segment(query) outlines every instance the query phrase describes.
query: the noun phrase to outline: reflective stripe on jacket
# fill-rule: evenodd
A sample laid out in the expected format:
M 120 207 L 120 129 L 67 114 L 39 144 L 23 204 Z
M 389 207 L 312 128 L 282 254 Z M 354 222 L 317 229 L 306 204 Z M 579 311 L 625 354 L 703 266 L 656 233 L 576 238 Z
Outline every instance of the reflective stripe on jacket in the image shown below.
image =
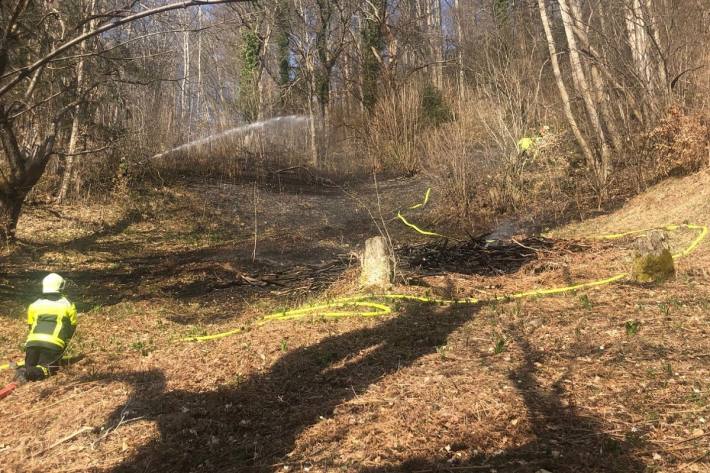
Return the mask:
M 75 306 L 64 297 L 59 294 L 54 297 L 50 296 L 39 299 L 29 306 L 27 321 L 30 326 L 26 347 L 36 346 L 50 348 L 57 348 L 64 349 L 69 339 L 73 336 L 77 323 L 77 312 Z

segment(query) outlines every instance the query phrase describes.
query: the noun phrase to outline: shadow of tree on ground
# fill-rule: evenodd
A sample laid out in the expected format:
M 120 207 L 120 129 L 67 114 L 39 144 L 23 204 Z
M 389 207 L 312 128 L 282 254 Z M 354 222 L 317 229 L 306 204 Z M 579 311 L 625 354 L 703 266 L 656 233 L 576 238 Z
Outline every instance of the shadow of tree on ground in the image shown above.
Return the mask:
M 572 403 L 563 401 L 565 393 L 563 385 L 570 372 L 565 373 L 556 380 L 548 390 L 542 387 L 536 376 L 537 364 L 544 359 L 543 353 L 539 352 L 522 336 L 523 330 L 518 326 L 508 331 L 522 352 L 524 361 L 518 368 L 509 374 L 509 378 L 521 396 L 526 406 L 535 440 L 501 452 L 494 456 L 478 455 L 461 463 L 449 464 L 446 458 L 410 458 L 397 467 L 362 469 L 368 473 L 403 472 L 457 472 L 466 471 L 529 472 L 533 473 L 543 470 L 555 473 L 614 472 L 646 472 L 645 464 L 635 456 L 633 442 L 619 440 L 605 433 L 600 421 L 589 416 L 581 415 Z
M 410 365 L 445 344 L 449 335 L 477 313 L 478 307 L 445 309 L 434 306 L 412 306 L 403 315 L 383 321 L 374 327 L 366 328 L 327 338 L 315 345 L 294 350 L 283 356 L 267 373 L 256 374 L 235 386 L 224 387 L 214 392 L 202 393 L 179 391 L 165 392 L 165 379 L 160 371 L 105 375 L 108 381 L 124 381 L 134 385 L 130 408 L 138 414 L 157 420 L 160 438 L 142 447 L 136 455 L 117 467 L 114 471 L 191 471 L 203 468 L 207 471 L 268 471 L 274 463 L 288 461 L 286 455 L 293 450 L 295 441 L 304 430 L 331 415 L 337 406 L 351 399 L 385 376 Z M 118 409 L 107 423 L 111 426 L 121 414 L 122 409 Z
M 382 321 L 378 325 L 327 338 L 317 344 L 288 352 L 265 373 L 256 374 L 239 383 L 210 392 L 166 391 L 166 381 L 161 371 L 105 374 L 106 381 L 123 381 L 133 386 L 130 407 L 135 414 L 156 420 L 161 435 L 111 471 L 272 471 L 289 462 L 288 456 L 302 432 L 332 415 L 337 406 L 355 397 L 387 375 L 412 365 L 447 342 L 448 336 L 476 315 L 481 307 L 440 308 L 433 306 L 409 306 L 401 316 Z M 471 471 L 495 469 L 499 471 L 534 472 L 541 468 L 554 472 L 644 471 L 644 464 L 634 457 L 632 447 L 604 433 L 599 421 L 579 414 L 575 408 L 562 402 L 564 375 L 547 390 L 540 386 L 536 377 L 536 363 L 542 356 L 521 336 L 514 336 L 524 356 L 524 363 L 509 375 L 526 404 L 535 440 L 492 457 L 480 455 L 462 464 L 450 465 L 445 459 L 411 458 L 395 468 L 361 469 L 371 473 L 391 471 Z M 122 406 L 109 418 L 108 425 L 113 425 L 124 411 Z M 552 449 L 561 452 L 556 458 Z

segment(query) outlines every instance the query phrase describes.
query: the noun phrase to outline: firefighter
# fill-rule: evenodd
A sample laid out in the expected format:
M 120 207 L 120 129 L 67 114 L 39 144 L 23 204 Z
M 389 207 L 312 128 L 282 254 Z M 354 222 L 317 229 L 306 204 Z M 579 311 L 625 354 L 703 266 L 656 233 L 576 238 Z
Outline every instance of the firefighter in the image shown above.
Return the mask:
M 20 382 L 42 380 L 55 373 L 69 341 L 75 332 L 77 323 L 77 312 L 75 306 L 62 293 L 66 281 L 59 275 L 55 273 L 50 273 L 42 280 L 42 288 L 43 296 L 29 306 L 27 316 L 29 331 L 25 345 L 26 349 L 25 365 L 16 371 L 16 379 Z
M 529 137 L 527 136 L 522 138 L 517 142 L 517 146 L 519 155 L 529 158 L 533 158 L 537 151 L 537 149 L 542 143 L 545 137 L 548 133 L 550 129 L 549 126 L 545 125 L 539 129 L 538 133 L 533 137 Z
M 526 154 L 533 146 L 535 142 L 534 138 L 528 137 L 527 136 L 520 139 L 517 144 L 518 152 L 521 154 Z

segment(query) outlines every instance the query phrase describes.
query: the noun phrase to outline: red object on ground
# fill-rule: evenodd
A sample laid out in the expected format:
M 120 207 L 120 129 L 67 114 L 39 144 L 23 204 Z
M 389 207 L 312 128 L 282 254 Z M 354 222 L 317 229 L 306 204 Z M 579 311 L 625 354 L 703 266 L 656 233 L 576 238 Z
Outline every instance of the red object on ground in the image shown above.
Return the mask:
M 1 389 L 0 390 L 0 399 L 2 399 L 6 397 L 13 391 L 18 387 L 18 383 L 12 382 L 7 385 Z

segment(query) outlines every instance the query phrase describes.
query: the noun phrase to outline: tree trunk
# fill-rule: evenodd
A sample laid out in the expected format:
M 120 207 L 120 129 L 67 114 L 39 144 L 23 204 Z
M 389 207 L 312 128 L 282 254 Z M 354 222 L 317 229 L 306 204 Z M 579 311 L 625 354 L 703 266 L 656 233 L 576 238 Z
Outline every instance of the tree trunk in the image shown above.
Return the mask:
M 464 15 L 463 8 L 461 4 L 461 0 L 455 0 L 454 8 L 456 17 L 455 19 L 457 43 L 456 49 L 457 53 L 457 60 L 458 74 L 457 78 L 458 84 L 458 92 L 460 105 L 462 105 L 465 98 L 464 96 L 465 90 L 465 78 L 463 60 L 463 15 Z
M 202 94 L 203 90 L 202 77 L 202 40 L 203 36 L 202 29 L 202 8 L 198 8 L 198 41 L 197 64 L 197 85 L 195 105 L 195 110 L 198 124 L 202 125 L 202 115 L 201 111 L 202 105 Z
M 645 123 L 645 118 L 637 100 L 632 90 L 628 87 L 622 85 L 617 77 L 606 67 L 599 68 L 607 81 L 614 88 L 615 92 L 623 94 L 625 101 L 617 100 L 617 106 L 620 115 L 626 114 L 625 107 L 626 105 L 629 111 L 640 124 Z M 599 22 L 601 29 L 601 33 L 603 37 L 609 37 L 613 32 L 608 26 L 604 15 L 599 15 Z M 593 50 L 590 51 L 597 57 L 600 56 Z M 627 127 L 627 132 L 629 132 L 628 124 Z M 599 7 L 600 3 L 595 6 Z
M 360 283 L 364 289 L 381 291 L 386 290 L 391 287 L 393 272 L 392 263 L 388 249 L 387 240 L 381 236 L 376 236 L 366 240 L 365 247 L 361 260 L 361 270 Z
M 185 21 L 183 35 L 183 77 L 181 83 L 181 117 L 184 122 L 188 117 L 190 86 L 190 57 L 189 30 L 190 27 L 189 22 L 189 16 L 187 10 L 184 15 Z
M 363 18 L 363 13 L 361 12 L 354 15 L 353 21 L 354 23 L 354 36 L 358 40 L 353 41 L 355 51 L 358 57 L 362 58 L 356 83 L 360 113 L 364 115 L 366 107 L 365 85 L 367 81 L 367 73 L 366 69 L 367 63 L 367 57 L 365 51 L 367 44 L 364 35 L 366 18 Z
M 626 23 L 628 38 L 628 43 L 630 47 L 636 71 L 644 86 L 648 88 L 650 93 L 652 87 L 651 74 L 651 69 L 648 40 L 645 30 L 645 23 L 640 0 L 631 0 L 627 6 L 626 11 Z
M 652 230 L 647 234 L 637 238 L 634 244 L 634 251 L 630 273 L 631 279 L 640 282 L 661 282 L 675 277 L 675 268 L 672 254 L 669 247 L 668 240 L 668 235 L 663 230 Z
M 444 44 L 442 19 L 441 0 L 435 0 L 434 9 L 435 16 L 434 17 L 435 34 L 434 39 L 435 43 L 436 59 L 437 63 L 436 67 L 437 73 L 437 87 L 443 92 L 444 82 Z
M 546 35 L 551 64 L 560 96 L 562 101 L 566 118 L 578 144 L 584 155 L 588 165 L 592 166 L 595 161 L 594 156 L 578 125 L 571 108 L 570 98 L 565 84 L 563 80 L 557 56 L 556 46 L 553 37 L 545 4 L 545 0 L 538 0 L 538 4 L 543 27 Z
M 0 243 L 13 243 L 15 240 L 17 224 L 21 213 L 25 198 L 43 174 L 50 156 L 54 142 L 55 130 L 41 144 L 33 146 L 34 152 L 30 157 L 21 153 L 14 138 L 14 134 L 8 124 L 0 124 L 2 137 L 2 144 L 6 156 L 11 155 L 11 160 L 17 159 L 21 164 L 17 172 L 9 176 L 3 175 L 0 181 Z
M 626 6 L 626 14 L 625 21 L 627 32 L 627 41 L 631 50 L 633 62 L 637 78 L 641 83 L 645 92 L 646 100 L 642 101 L 647 105 L 647 118 L 652 117 L 657 113 L 661 105 L 661 101 L 668 89 L 667 76 L 663 59 L 659 57 L 658 51 L 654 54 L 653 42 L 660 48 L 660 37 L 657 27 L 657 22 L 650 7 L 650 2 L 646 0 L 630 0 Z
M 271 37 L 272 30 L 270 24 L 267 23 L 261 50 L 261 58 L 259 64 L 257 83 L 258 101 L 258 108 L 257 120 L 261 121 L 271 116 L 271 103 L 270 84 L 266 83 L 271 79 L 266 69 L 270 55 Z
M 78 106 L 76 110 L 73 118 L 66 158 L 64 171 L 62 177 L 60 189 L 56 199 L 60 203 L 65 201 L 67 196 L 70 184 L 73 179 L 75 159 L 74 153 L 76 152 L 79 132 L 79 125 L 81 112 L 83 107 Z
M 644 0 L 643 9 L 646 15 L 651 33 L 648 37 L 652 36 L 658 49 L 662 47 L 661 38 L 658 25 L 658 19 L 652 8 L 653 4 L 651 0 Z M 667 75 L 665 59 L 661 55 L 660 51 L 656 51 L 657 62 L 656 69 L 656 77 L 659 86 L 666 94 L 669 90 L 668 75 Z
M 602 77 L 599 67 L 594 61 L 590 61 L 590 69 L 594 98 L 600 109 L 602 118 L 605 124 L 613 145 L 617 152 L 622 151 L 623 143 L 609 102 L 609 98 L 606 91 L 606 84 Z M 574 20 L 575 32 L 581 43 L 583 48 L 598 60 L 601 59 L 592 45 L 589 39 L 587 28 L 582 22 L 582 12 L 578 0 L 569 0 L 572 14 Z
M 558 0 L 560 7 L 560 12 L 565 33 L 568 42 L 570 62 L 574 84 L 584 103 L 590 123 L 598 139 L 601 150 L 601 160 L 594 160 L 594 170 L 597 189 L 602 200 L 605 198 L 605 190 L 610 170 L 610 159 L 611 155 L 608 143 L 599 116 L 596 105 L 593 100 L 590 87 L 581 60 L 574 31 L 575 21 L 567 0 Z
M 11 243 L 15 241 L 16 237 L 16 228 L 20 216 L 25 195 L 9 194 L 0 194 L 0 243 Z
M 81 117 L 85 107 L 81 104 L 76 106 L 74 113 L 65 163 L 59 192 L 57 196 L 57 201 L 62 203 L 66 199 L 70 185 L 74 177 L 75 159 L 74 154 L 76 153 Z M 83 93 L 85 66 L 85 60 L 84 56 L 86 52 L 88 42 L 84 41 L 79 45 L 79 60 L 76 66 L 77 79 L 76 77 L 76 96 L 81 98 Z M 95 10 L 96 0 L 92 0 L 89 7 L 89 14 L 93 17 Z M 93 22 L 89 21 L 83 28 L 83 34 L 87 33 L 93 26 Z
M 439 90 L 443 90 L 443 46 L 441 16 L 441 9 L 440 0 L 426 0 L 426 17 L 429 48 L 431 53 L 430 55 L 432 78 L 432 82 Z
M 343 64 L 342 71 L 344 83 L 344 106 L 346 115 L 349 116 L 353 115 L 352 104 L 353 91 L 352 86 L 353 68 L 350 53 L 346 52 L 343 57 Z
M 52 151 L 57 130 L 58 123 L 62 113 L 57 116 L 50 131 L 42 142 L 34 142 L 29 148 L 32 152 L 26 152 L 18 141 L 13 125 L 4 106 L 0 105 L 0 143 L 4 152 L 0 156 L 0 242 L 9 243 L 14 242 L 16 228 L 25 198 L 43 174 Z
M 359 83 L 362 110 L 372 111 L 373 108 L 377 101 L 379 89 L 381 89 L 381 65 L 379 56 L 382 46 L 383 40 L 381 27 L 377 9 L 373 6 L 370 13 L 364 18 L 360 19 L 359 25 L 361 41 L 357 42 L 358 51 L 362 57 L 361 74 L 361 79 Z
M 313 103 L 315 98 L 315 91 L 313 91 L 313 85 L 311 85 L 311 90 L 308 99 L 309 125 L 309 134 L 310 140 L 309 140 L 311 156 L 311 164 L 316 168 L 319 164 L 319 151 L 317 131 L 316 108 Z

